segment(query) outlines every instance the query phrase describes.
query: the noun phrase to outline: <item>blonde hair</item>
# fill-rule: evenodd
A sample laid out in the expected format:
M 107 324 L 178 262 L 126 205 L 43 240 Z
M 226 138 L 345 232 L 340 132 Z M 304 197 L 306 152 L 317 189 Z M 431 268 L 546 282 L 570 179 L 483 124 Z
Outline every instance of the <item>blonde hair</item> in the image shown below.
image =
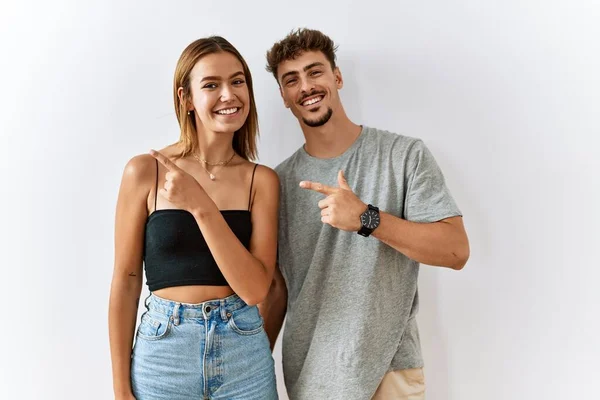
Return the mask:
M 255 103 L 251 73 L 246 62 L 236 48 L 224 38 L 219 36 L 212 36 L 194 41 L 184 49 L 177 63 L 174 76 L 173 89 L 175 111 L 180 128 L 180 138 L 178 142 L 182 149 L 180 157 L 184 157 L 198 151 L 198 145 L 197 129 L 193 112 L 188 115 L 187 103 L 191 101 L 190 75 L 193 68 L 202 57 L 213 53 L 226 52 L 233 54 L 242 64 L 250 99 L 250 107 L 248 116 L 242 127 L 234 133 L 232 144 L 234 151 L 243 158 L 250 161 L 256 159 L 257 155 L 256 141 L 259 134 L 257 109 Z M 178 93 L 179 88 L 183 89 L 182 97 L 183 101 L 179 98 Z

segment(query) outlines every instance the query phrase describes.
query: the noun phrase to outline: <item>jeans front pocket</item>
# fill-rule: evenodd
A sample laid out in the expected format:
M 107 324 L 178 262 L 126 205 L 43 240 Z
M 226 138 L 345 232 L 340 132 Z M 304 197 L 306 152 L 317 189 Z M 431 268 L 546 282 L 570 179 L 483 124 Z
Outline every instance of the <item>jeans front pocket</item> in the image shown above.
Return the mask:
M 147 311 L 142 316 L 140 324 L 137 333 L 137 337 L 146 340 L 159 340 L 167 336 L 171 328 L 170 320 L 167 316 L 157 315 L 153 315 L 153 313 Z
M 253 335 L 263 331 L 263 319 L 259 312 L 258 307 L 254 306 L 247 306 L 247 305 L 233 312 L 229 322 L 229 324 L 233 331 L 241 335 Z

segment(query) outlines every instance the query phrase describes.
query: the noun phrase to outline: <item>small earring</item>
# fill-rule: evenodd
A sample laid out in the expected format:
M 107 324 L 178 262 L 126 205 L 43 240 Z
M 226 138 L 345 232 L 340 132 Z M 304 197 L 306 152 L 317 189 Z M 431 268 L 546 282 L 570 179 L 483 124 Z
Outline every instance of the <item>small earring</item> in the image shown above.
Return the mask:
M 187 114 L 189 117 L 191 115 L 191 111 L 188 111 Z

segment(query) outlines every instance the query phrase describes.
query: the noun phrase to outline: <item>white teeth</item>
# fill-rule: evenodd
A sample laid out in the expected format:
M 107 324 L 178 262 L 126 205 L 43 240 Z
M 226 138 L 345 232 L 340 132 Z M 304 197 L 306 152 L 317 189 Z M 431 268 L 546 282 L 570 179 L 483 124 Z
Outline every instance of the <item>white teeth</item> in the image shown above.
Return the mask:
M 314 98 L 303 103 L 304 106 L 311 105 L 318 102 L 322 100 L 322 97 L 320 96 L 315 98 Z
M 221 110 L 217 111 L 218 114 L 225 115 L 229 115 L 234 113 L 238 111 L 238 110 L 237 106 L 236 108 L 233 108 Z

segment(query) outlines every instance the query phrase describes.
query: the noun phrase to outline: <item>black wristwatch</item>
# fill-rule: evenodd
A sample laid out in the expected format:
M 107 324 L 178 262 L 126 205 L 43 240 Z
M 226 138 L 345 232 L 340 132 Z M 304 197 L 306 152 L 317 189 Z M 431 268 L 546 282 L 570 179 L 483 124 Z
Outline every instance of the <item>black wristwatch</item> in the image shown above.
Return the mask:
M 367 210 L 360 216 L 362 227 L 357 233 L 362 236 L 367 237 L 378 227 L 380 223 L 380 219 L 379 208 L 369 204 Z

